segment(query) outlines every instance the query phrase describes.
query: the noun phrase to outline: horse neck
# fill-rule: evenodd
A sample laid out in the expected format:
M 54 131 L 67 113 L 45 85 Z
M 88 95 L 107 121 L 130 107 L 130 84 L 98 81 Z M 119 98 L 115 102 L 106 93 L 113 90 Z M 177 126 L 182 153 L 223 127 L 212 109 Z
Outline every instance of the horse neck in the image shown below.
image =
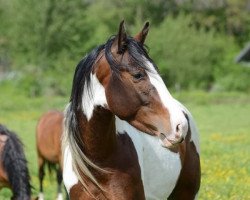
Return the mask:
M 92 159 L 102 161 L 100 160 L 104 159 L 112 153 L 116 146 L 116 137 L 115 120 L 115 116 L 108 110 L 100 106 L 98 106 L 94 108 L 94 109 L 92 117 L 88 120 L 86 118 L 83 114 L 82 112 L 78 113 L 78 119 L 80 127 L 82 140 L 84 145 L 83 150 L 86 155 L 87 156 Z

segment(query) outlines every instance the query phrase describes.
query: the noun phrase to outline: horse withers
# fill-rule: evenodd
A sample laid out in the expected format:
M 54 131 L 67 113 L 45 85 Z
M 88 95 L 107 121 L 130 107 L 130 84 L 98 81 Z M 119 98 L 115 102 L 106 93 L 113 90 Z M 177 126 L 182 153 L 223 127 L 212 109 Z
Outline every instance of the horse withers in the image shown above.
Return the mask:
M 65 127 L 63 137 L 64 168 L 63 179 L 71 200 L 101 199 L 121 200 L 166 199 L 195 199 L 198 193 L 200 181 L 199 138 L 194 122 L 191 115 L 186 108 L 171 96 L 160 75 L 157 67 L 146 51 L 144 44 L 149 28 L 149 23 L 146 23 L 142 30 L 134 37 L 127 36 L 123 20 L 119 27 L 118 34 L 94 49 L 84 58 L 78 64 L 75 71 L 70 101 L 65 111 Z
M 9 187 L 12 191 L 13 195 L 11 199 L 16 200 L 31 200 L 31 188 L 29 172 L 26 159 L 24 152 L 22 143 L 15 133 L 9 130 L 4 126 L 0 124 L 0 189 L 4 187 Z
M 63 120 L 64 116 L 62 112 L 56 111 L 50 111 L 42 115 L 37 125 L 36 132 L 36 142 L 38 158 L 39 175 L 40 191 L 39 196 L 39 200 L 44 200 L 43 187 L 43 181 L 45 173 L 45 164 L 49 165 L 48 166 L 50 171 L 54 168 L 57 173 L 57 182 L 58 186 L 57 193 L 58 191 L 57 200 L 63 200 L 61 185 L 62 181 L 62 176 L 61 153 L 61 137 L 63 130 Z

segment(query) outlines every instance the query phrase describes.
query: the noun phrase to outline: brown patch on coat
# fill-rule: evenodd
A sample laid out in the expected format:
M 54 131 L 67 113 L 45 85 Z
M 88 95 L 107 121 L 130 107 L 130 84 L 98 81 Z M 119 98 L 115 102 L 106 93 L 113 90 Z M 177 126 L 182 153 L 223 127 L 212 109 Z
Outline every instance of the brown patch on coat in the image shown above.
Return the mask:
M 96 106 L 94 110 L 92 117 L 88 122 L 86 118 L 83 114 L 82 111 L 77 112 L 77 116 L 79 124 L 79 130 L 81 130 L 82 142 L 83 140 L 83 145 L 82 149 L 86 156 L 91 158 L 94 160 L 105 160 L 107 155 L 109 155 L 113 151 L 116 146 L 115 124 L 115 120 L 113 115 L 106 109 L 100 106 Z

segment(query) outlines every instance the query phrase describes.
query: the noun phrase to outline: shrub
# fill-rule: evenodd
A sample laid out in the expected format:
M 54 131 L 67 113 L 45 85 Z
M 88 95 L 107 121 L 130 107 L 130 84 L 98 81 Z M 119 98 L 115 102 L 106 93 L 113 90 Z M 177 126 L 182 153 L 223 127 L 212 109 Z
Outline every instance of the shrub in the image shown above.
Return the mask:
M 233 64 L 233 59 L 225 56 L 231 51 L 235 51 L 237 48 L 232 39 L 216 35 L 213 31 L 208 32 L 201 30 L 197 30 L 189 26 L 191 20 L 189 16 L 180 14 L 177 18 L 167 17 L 159 27 L 153 27 L 150 34 L 149 44 L 152 56 L 158 65 L 163 76 L 166 82 L 169 86 L 184 89 L 190 89 L 195 88 L 208 90 L 212 88 L 217 78 L 215 72 L 219 70 L 216 69 L 221 67 L 224 61 L 223 59 L 228 59 L 227 63 Z

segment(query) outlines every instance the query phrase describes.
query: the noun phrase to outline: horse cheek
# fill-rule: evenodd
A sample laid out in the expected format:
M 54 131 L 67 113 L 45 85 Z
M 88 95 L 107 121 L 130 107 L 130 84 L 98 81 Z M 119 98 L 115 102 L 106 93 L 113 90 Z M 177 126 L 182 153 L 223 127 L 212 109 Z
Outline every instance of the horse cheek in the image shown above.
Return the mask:
M 122 82 L 121 80 L 117 80 L 114 78 L 112 78 L 108 85 L 106 89 L 106 96 L 108 105 L 110 110 L 116 115 L 120 118 L 124 120 L 130 118 L 136 114 L 136 112 L 140 106 L 140 101 L 137 97 L 138 95 L 132 87 L 128 87 L 126 83 Z

